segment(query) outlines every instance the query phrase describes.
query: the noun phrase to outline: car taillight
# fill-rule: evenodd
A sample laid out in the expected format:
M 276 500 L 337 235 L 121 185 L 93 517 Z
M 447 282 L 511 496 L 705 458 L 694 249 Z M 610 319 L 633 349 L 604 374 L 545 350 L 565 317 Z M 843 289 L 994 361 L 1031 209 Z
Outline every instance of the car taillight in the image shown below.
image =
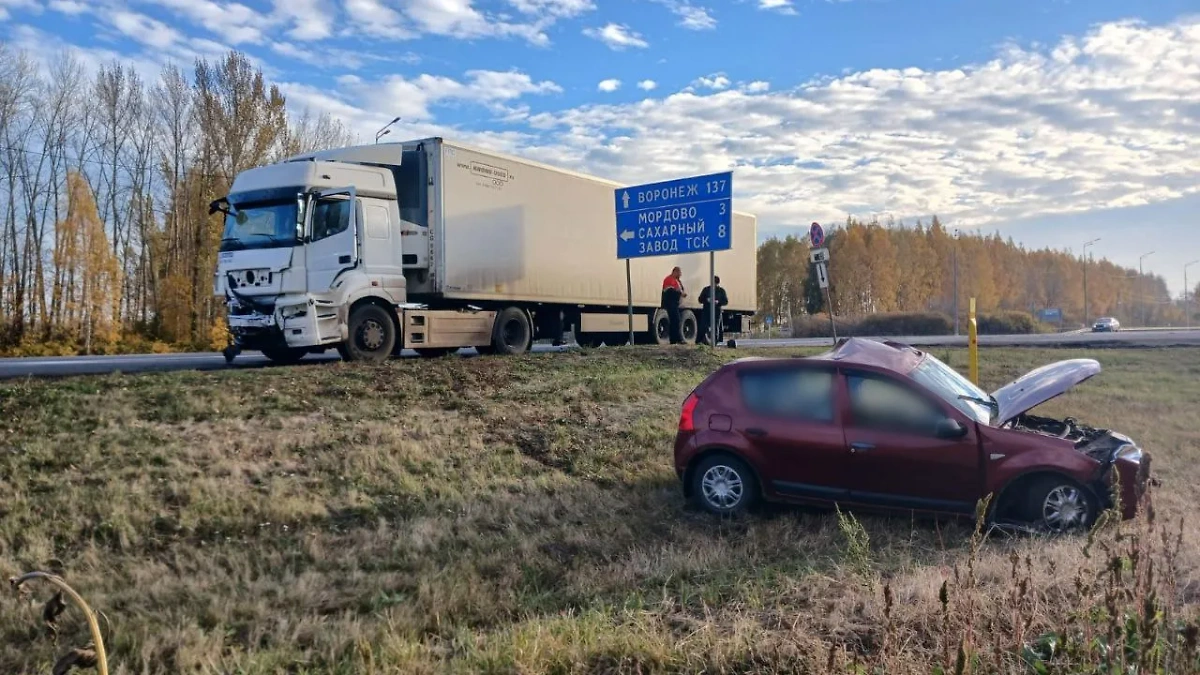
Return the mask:
M 699 401 L 699 397 L 693 393 L 688 396 L 683 405 L 678 427 L 679 431 L 695 431 L 694 418 L 694 411 Z

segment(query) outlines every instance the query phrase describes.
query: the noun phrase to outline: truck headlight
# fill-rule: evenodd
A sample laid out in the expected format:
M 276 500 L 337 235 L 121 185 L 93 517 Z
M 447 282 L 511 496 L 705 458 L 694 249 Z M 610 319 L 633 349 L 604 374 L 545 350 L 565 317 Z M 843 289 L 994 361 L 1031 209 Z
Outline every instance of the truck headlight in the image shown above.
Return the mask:
M 307 304 L 297 304 L 281 307 L 279 310 L 280 315 L 284 320 L 297 318 L 305 316 L 307 313 Z

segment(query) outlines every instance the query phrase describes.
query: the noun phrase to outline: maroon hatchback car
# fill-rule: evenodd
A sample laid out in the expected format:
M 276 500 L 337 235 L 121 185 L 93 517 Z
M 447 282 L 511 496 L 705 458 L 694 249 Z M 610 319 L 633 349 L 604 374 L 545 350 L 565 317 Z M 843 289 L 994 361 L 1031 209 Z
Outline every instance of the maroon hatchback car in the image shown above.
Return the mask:
M 683 406 L 675 448 L 675 465 L 686 495 L 704 509 L 719 514 L 740 513 L 759 500 L 842 505 L 971 516 L 982 497 L 993 494 L 990 520 L 1028 523 L 1054 532 L 1088 527 L 1102 509 L 1112 507 L 1115 479 L 1123 517 L 1133 517 L 1148 477 L 1150 457 L 1126 436 L 1075 422 L 1031 415 L 1028 411 L 1100 372 L 1100 365 L 1092 359 L 1066 360 L 1038 368 L 989 395 L 934 356 L 903 344 L 851 338 L 821 356 L 794 359 L 746 358 L 719 368 L 688 396 Z

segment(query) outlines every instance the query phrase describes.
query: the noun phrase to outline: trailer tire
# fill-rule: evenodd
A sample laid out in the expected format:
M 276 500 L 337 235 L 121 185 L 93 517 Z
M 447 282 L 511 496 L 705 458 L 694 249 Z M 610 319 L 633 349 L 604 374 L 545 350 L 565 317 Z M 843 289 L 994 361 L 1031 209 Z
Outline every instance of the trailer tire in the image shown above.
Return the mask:
M 689 309 L 685 309 L 680 312 L 680 326 L 682 335 L 686 344 L 693 344 L 696 342 L 698 330 L 698 323 L 695 313 Z
M 493 331 L 493 338 L 492 345 L 494 353 L 502 355 L 515 355 L 524 353 L 530 349 L 532 344 L 532 328 L 528 314 L 519 308 L 509 307 L 498 313 Z
M 395 321 L 387 309 L 371 302 L 359 306 L 352 311 L 349 323 L 349 339 L 339 351 L 347 361 L 381 362 L 387 360 L 392 353 L 397 338 Z
M 285 347 L 264 347 L 261 351 L 266 358 L 274 363 L 282 365 L 290 365 L 299 362 L 309 351 L 305 348 L 294 348 L 283 346 Z

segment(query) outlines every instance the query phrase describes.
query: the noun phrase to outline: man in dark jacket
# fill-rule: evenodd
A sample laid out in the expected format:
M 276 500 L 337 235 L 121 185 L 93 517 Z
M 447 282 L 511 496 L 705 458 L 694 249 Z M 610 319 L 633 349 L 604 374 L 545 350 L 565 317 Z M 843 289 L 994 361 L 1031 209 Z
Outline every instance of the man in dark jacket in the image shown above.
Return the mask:
M 700 327 L 700 335 L 706 344 L 719 344 L 723 339 L 723 309 L 728 303 L 728 298 L 725 289 L 720 286 L 720 277 L 715 277 L 716 290 L 715 295 L 711 286 L 707 286 L 700 292 L 699 301 L 701 306 Z M 711 332 L 715 335 L 715 343 L 709 342 L 711 338 L 709 325 L 714 299 L 716 306 L 716 330 Z
M 685 344 L 681 328 L 681 322 L 680 305 L 683 298 L 688 297 L 680 280 L 682 273 L 680 267 L 674 267 L 670 275 L 665 278 L 662 285 L 661 303 L 668 315 L 670 344 Z

